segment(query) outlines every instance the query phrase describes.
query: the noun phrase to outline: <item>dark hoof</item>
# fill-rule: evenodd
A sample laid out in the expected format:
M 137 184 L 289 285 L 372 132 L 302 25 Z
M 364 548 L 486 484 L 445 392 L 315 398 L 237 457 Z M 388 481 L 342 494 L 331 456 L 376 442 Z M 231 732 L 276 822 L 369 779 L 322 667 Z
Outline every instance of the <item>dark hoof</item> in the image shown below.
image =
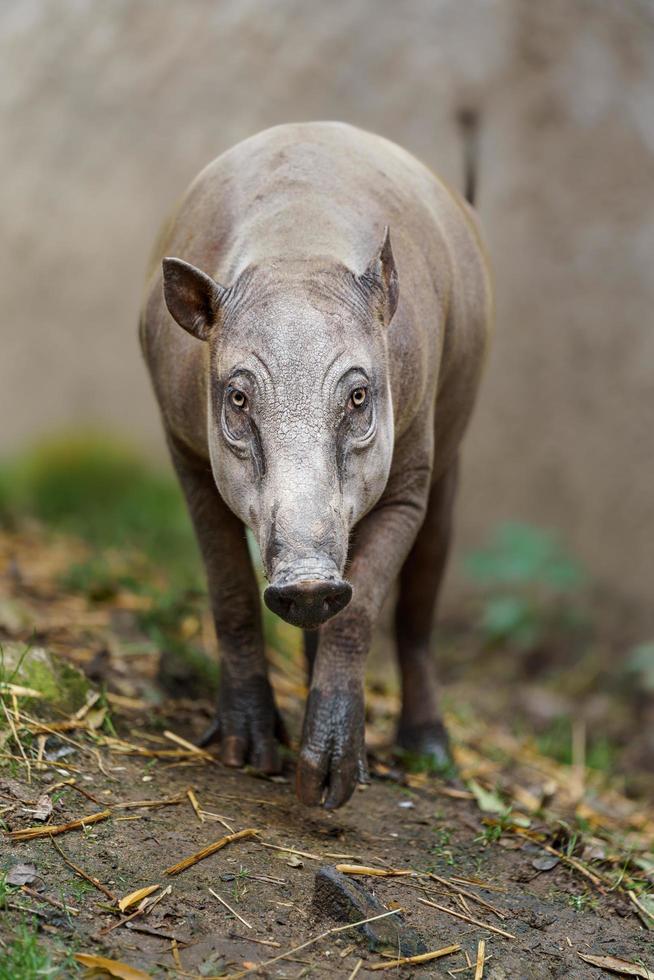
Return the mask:
M 358 690 L 324 692 L 314 688 L 310 692 L 307 702 L 301 747 L 296 770 L 296 793 L 301 802 L 311 806 L 321 805 L 328 810 L 339 808 L 349 800 L 359 782 L 368 782 L 368 776 L 364 740 L 363 692 Z
M 429 772 L 451 782 L 457 782 L 458 772 L 452 753 L 449 737 L 442 722 L 433 722 L 420 725 L 399 725 L 396 742 L 403 760 L 409 767 Z
M 220 737 L 220 720 L 217 715 L 212 721 L 208 727 L 198 739 L 195 744 L 202 749 L 215 741 L 218 741 Z
M 195 744 L 202 748 L 216 741 L 220 742 L 220 758 L 223 764 L 230 767 L 239 768 L 249 765 L 263 773 L 270 775 L 278 774 L 282 768 L 279 751 L 279 743 L 288 747 L 289 741 L 285 725 L 271 697 L 241 699 L 240 710 L 236 709 L 234 697 L 218 710 L 212 722 Z

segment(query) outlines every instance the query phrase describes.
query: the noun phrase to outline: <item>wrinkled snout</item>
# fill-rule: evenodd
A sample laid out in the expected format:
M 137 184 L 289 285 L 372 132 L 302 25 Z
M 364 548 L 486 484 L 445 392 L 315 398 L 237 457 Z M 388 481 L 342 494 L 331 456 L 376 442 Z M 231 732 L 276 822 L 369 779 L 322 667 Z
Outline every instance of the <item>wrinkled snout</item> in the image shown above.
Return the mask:
M 280 585 L 271 584 L 264 592 L 264 601 L 273 612 L 292 625 L 307 629 L 315 629 L 342 610 L 350 601 L 353 587 L 343 580 L 327 580 L 301 579 L 296 581 Z

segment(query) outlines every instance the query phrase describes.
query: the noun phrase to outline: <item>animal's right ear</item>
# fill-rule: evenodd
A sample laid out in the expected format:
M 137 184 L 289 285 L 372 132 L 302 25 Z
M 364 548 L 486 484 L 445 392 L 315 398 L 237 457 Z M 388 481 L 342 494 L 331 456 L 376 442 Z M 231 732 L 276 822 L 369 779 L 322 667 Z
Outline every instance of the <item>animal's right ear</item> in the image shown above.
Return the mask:
M 203 341 L 207 340 L 220 315 L 220 307 L 226 293 L 226 289 L 196 267 L 178 258 L 163 258 L 163 284 L 165 301 L 169 311 L 178 324 L 194 337 Z

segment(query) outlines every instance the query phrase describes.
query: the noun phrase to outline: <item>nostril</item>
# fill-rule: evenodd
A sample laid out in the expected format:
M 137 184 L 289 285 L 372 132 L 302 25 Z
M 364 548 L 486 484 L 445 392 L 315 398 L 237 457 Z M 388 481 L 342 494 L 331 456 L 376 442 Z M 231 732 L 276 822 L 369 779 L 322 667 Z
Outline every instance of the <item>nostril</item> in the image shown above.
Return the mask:
M 352 594 L 352 587 L 347 582 L 330 580 L 301 580 L 281 586 L 270 585 L 265 591 L 264 598 L 270 609 L 290 623 L 307 628 L 316 628 L 343 609 L 348 603 Z

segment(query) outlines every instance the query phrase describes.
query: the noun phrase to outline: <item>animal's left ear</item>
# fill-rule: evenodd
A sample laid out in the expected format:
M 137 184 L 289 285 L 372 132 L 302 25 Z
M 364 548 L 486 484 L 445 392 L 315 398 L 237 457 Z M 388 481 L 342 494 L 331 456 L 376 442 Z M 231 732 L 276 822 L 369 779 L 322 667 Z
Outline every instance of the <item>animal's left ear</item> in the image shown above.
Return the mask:
M 380 313 L 385 326 L 389 325 L 398 305 L 399 293 L 399 283 L 397 270 L 392 250 L 389 227 L 386 225 L 382 243 L 378 251 L 373 257 L 360 279 L 370 289 L 381 299 Z

